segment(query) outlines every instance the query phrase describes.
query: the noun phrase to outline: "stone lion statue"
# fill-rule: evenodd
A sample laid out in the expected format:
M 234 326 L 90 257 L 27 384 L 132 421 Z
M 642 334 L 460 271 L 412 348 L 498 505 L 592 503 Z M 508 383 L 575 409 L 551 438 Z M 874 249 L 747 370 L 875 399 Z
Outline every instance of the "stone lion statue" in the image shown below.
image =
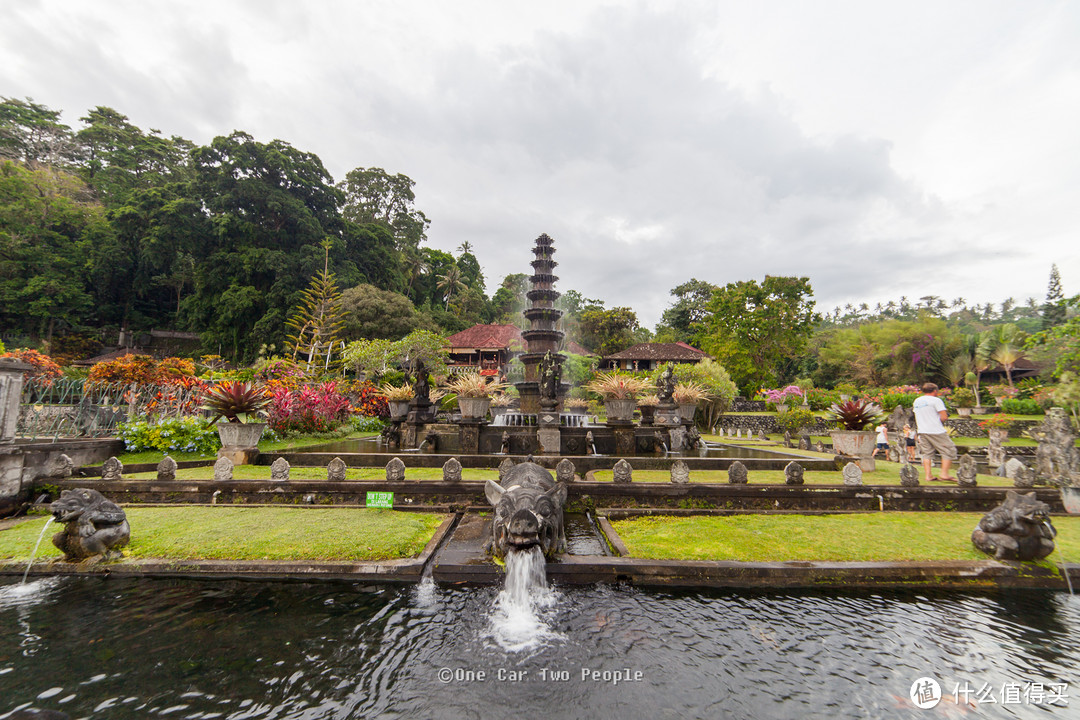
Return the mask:
M 79 488 L 63 491 L 60 498 L 51 504 L 50 509 L 56 521 L 65 524 L 65 529 L 54 535 L 52 539 L 54 545 L 65 553 L 65 559 L 69 561 L 79 561 L 95 556 L 111 557 L 119 554 L 119 549 L 130 541 L 130 528 L 123 510 L 96 490 Z

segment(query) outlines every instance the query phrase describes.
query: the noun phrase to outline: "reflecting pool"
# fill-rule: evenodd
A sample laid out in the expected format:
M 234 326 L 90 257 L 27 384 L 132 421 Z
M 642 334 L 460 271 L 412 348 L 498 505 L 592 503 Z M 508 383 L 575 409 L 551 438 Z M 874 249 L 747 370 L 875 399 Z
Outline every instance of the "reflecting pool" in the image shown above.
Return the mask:
M 76 718 L 227 718 L 231 719 L 502 718 L 518 713 L 555 718 L 712 718 L 1079 717 L 1080 698 L 1063 699 L 1048 693 L 1080 694 L 1080 600 L 1065 593 L 1027 591 L 988 593 L 650 591 L 626 587 L 561 588 L 539 611 L 542 630 L 524 651 L 504 650 L 492 628 L 498 588 L 411 587 L 324 583 L 46 578 L 19 587 L 15 578 L 0 587 L 0 719 L 23 705 L 61 710 Z M 922 676 L 937 680 L 944 698 L 930 711 L 915 708 L 911 685 Z

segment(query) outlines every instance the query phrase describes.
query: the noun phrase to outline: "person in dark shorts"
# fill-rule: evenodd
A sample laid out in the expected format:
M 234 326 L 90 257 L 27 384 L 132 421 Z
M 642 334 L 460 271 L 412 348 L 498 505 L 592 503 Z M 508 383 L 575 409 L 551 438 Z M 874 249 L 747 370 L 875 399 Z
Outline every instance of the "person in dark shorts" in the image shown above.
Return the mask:
M 910 425 L 905 424 L 903 430 L 904 442 L 909 461 L 915 461 L 916 441 L 917 434 Z

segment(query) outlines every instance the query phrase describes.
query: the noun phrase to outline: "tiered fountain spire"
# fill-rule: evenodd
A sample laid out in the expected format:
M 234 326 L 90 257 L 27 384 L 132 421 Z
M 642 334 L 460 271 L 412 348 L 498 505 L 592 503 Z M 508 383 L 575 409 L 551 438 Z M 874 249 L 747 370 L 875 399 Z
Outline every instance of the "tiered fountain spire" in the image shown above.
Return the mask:
M 564 335 L 556 326 L 563 313 L 554 306 L 560 294 L 553 287 L 558 278 L 552 273 L 557 264 L 553 259 L 554 252 L 553 241 L 547 234 L 542 234 L 536 239 L 533 251 L 535 257 L 531 264 L 534 272 L 530 279 L 531 289 L 527 294 L 528 306 L 523 315 L 529 322 L 529 328 L 521 333 L 526 343 L 526 353 L 520 357 L 525 367 L 525 382 L 517 384 L 523 413 L 537 413 L 540 408 L 540 397 L 542 388 L 541 365 L 549 352 L 554 363 L 561 364 L 565 358 L 559 353 Z M 560 400 L 563 389 L 559 388 L 558 395 Z

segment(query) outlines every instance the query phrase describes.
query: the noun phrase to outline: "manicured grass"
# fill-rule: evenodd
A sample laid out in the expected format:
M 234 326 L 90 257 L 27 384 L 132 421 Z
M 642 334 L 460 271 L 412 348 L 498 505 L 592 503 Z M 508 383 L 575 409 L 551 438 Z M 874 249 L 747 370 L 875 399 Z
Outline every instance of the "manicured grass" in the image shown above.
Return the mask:
M 632 557 L 655 559 L 701 560 L 723 560 L 763 562 L 796 560 L 821 561 L 915 561 L 988 559 L 971 544 L 971 533 L 981 517 L 980 513 L 908 512 L 812 516 L 806 515 L 760 515 L 669 517 L 645 517 L 612 522 L 614 527 L 629 549 Z M 1059 533 L 1056 539 L 1058 549 L 1047 559 L 1054 562 L 1080 562 L 1080 517 L 1054 517 L 1052 522 Z
M 125 558 L 182 560 L 205 559 L 240 560 L 326 560 L 365 561 L 415 557 L 421 551 L 443 519 L 444 515 L 376 509 L 346 508 L 205 507 L 138 507 L 125 509 L 132 529 L 132 541 L 124 550 Z M 26 562 L 45 522 L 43 518 L 21 523 L 0 533 L 0 558 Z M 62 556 L 47 536 L 42 541 L 37 557 L 55 558 Z M 51 535 L 62 528 L 53 522 L 47 534 Z
M 301 437 L 271 442 L 260 441 L 259 446 L 260 452 L 269 453 L 281 452 L 333 442 L 373 437 L 371 432 L 364 432 L 335 437 Z M 166 453 L 159 451 L 144 451 L 136 453 L 123 453 L 117 457 L 123 464 L 159 463 Z M 216 453 L 209 454 L 189 453 L 170 453 L 171 457 L 178 462 L 208 459 L 216 459 Z
M 270 466 L 241 465 L 233 467 L 233 480 L 270 480 Z M 385 480 L 386 470 L 382 466 L 373 468 L 348 468 L 346 472 L 346 480 Z M 290 480 L 327 480 L 327 467 L 291 467 L 290 472 Z M 443 477 L 442 468 L 415 468 L 407 467 L 405 472 L 407 481 L 430 480 L 441 481 Z M 178 469 L 176 476 L 178 480 L 206 480 L 213 477 L 212 467 Z M 498 469 L 484 469 L 462 468 L 462 479 L 468 481 L 483 481 L 487 479 L 498 480 Z M 140 473 L 124 473 L 124 479 L 156 479 L 156 471 Z
M 899 472 L 902 465 L 878 460 L 875 471 L 863 473 L 863 482 L 867 485 L 900 485 Z M 843 485 L 843 477 L 841 471 L 805 471 L 804 480 L 806 485 Z M 783 470 L 750 470 L 748 478 L 750 484 L 785 484 L 786 480 Z M 690 483 L 728 483 L 728 470 L 690 470 Z M 670 472 L 666 470 L 633 470 L 633 482 L 670 482 Z M 1010 479 L 979 473 L 976 478 L 979 485 L 995 487 L 1012 487 L 1014 483 Z M 915 463 L 921 483 L 933 487 L 955 487 L 956 483 L 942 482 L 925 483 L 921 464 Z M 610 469 L 594 472 L 593 477 L 599 481 L 611 481 L 613 473 Z M 803 452 L 802 455 L 817 457 L 833 457 L 830 455 Z M 950 472 L 954 478 L 957 466 L 955 462 Z M 792 455 L 792 460 L 798 461 L 800 457 Z M 940 468 L 935 467 L 935 473 L 940 473 Z

